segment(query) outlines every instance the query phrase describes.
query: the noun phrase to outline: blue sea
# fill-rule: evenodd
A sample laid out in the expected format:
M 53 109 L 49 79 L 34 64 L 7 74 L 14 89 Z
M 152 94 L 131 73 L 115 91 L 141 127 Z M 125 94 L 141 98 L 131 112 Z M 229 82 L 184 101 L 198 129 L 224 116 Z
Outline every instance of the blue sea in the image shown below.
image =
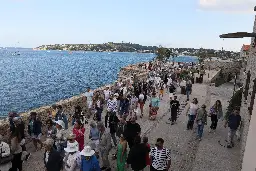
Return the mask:
M 85 91 L 86 87 L 90 86 L 92 89 L 111 83 L 117 79 L 117 73 L 119 72 L 120 68 L 130 64 L 149 61 L 153 59 L 155 55 L 153 54 L 138 53 L 100 52 L 72 52 L 71 54 L 67 51 L 34 51 L 31 49 L 19 49 L 19 56 L 12 54 L 17 51 L 17 49 L 13 50 L 0 49 L 0 95 L 1 99 L 0 108 L 0 115 L 5 115 L 10 111 L 24 112 L 25 111 L 42 106 L 52 104 L 62 99 L 66 99 L 79 94 Z M 194 62 L 198 59 L 191 57 L 181 57 L 175 59 L 176 62 Z

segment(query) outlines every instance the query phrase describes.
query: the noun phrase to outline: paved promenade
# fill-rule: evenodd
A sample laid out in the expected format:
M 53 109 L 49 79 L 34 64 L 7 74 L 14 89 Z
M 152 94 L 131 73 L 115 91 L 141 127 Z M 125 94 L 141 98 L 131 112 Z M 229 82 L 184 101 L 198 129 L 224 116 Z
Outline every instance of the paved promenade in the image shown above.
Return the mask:
M 186 96 L 180 94 L 180 90 L 178 90 L 177 95 L 181 105 L 181 111 L 176 125 L 171 125 L 168 121 L 170 114 L 168 110 L 169 108 L 169 98 L 168 94 L 165 94 L 163 99 L 161 102 L 158 116 L 156 121 L 149 121 L 147 116 L 148 112 L 148 101 L 145 106 L 145 113 L 142 119 L 138 118 L 137 122 L 141 125 L 142 131 L 142 135 L 145 135 L 149 137 L 149 143 L 154 146 L 155 141 L 158 137 L 162 137 L 165 141 L 165 146 L 171 150 L 172 154 L 172 163 L 171 170 L 176 171 L 240 171 L 240 165 L 239 163 L 240 159 L 239 152 L 240 148 L 238 143 L 233 149 L 226 149 L 227 128 L 225 130 L 223 121 L 218 123 L 216 134 L 208 133 L 210 123 L 210 119 L 208 119 L 208 124 L 205 128 L 203 137 L 201 142 L 196 140 L 196 130 L 186 131 L 187 118 L 186 113 L 188 109 L 188 106 L 186 102 Z M 223 110 L 224 114 L 228 103 L 228 101 L 232 95 L 232 91 L 233 87 L 232 84 L 226 84 L 218 88 L 209 86 L 205 84 L 194 84 L 191 99 L 195 97 L 198 98 L 199 105 L 206 104 L 207 106 L 207 111 L 209 111 L 209 107 L 218 99 L 220 99 L 223 105 Z M 23 163 L 24 171 L 38 171 L 43 169 L 43 151 L 33 152 L 33 153 L 29 161 Z M 86 134 L 85 139 L 87 143 L 88 141 L 89 125 L 86 125 Z M 112 170 L 115 170 L 116 162 L 112 160 Z M 29 151 L 33 150 L 31 142 L 28 146 Z M 210 79 L 217 72 L 213 71 L 210 75 Z M 114 147 L 110 154 L 110 159 L 111 161 L 111 156 L 115 151 Z M 208 76 L 206 75 L 204 79 L 208 82 Z

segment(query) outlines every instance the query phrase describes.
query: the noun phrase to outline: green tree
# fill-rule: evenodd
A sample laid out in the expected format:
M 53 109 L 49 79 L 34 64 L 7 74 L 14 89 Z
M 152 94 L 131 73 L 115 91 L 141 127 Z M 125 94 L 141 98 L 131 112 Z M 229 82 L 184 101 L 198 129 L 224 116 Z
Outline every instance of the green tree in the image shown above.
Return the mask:
M 172 55 L 172 53 L 170 49 L 162 47 L 159 47 L 156 51 L 155 55 L 156 53 L 156 59 L 160 61 L 167 62 L 168 60 Z

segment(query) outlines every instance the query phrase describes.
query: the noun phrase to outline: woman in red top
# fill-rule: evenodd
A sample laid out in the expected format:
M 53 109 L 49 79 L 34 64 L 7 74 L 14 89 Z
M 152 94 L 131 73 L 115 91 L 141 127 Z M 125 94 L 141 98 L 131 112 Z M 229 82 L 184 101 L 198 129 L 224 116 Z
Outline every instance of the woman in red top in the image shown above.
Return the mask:
M 85 127 L 84 129 L 83 125 L 80 120 L 77 120 L 74 125 L 73 132 L 73 134 L 77 135 L 76 136 L 75 140 L 78 142 L 79 146 L 79 151 L 82 151 L 84 147 L 84 139 Z

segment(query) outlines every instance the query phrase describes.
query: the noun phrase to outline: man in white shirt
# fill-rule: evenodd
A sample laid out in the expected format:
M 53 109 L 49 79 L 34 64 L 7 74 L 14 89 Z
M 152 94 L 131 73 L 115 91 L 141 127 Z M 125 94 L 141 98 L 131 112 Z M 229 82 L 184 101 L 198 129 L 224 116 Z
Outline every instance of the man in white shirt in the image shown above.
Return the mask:
M 91 115 L 92 104 L 93 98 L 93 91 L 90 90 L 90 87 L 88 87 L 87 90 L 88 91 L 84 93 L 85 101 L 87 102 L 87 106 L 89 110 L 89 114 Z

